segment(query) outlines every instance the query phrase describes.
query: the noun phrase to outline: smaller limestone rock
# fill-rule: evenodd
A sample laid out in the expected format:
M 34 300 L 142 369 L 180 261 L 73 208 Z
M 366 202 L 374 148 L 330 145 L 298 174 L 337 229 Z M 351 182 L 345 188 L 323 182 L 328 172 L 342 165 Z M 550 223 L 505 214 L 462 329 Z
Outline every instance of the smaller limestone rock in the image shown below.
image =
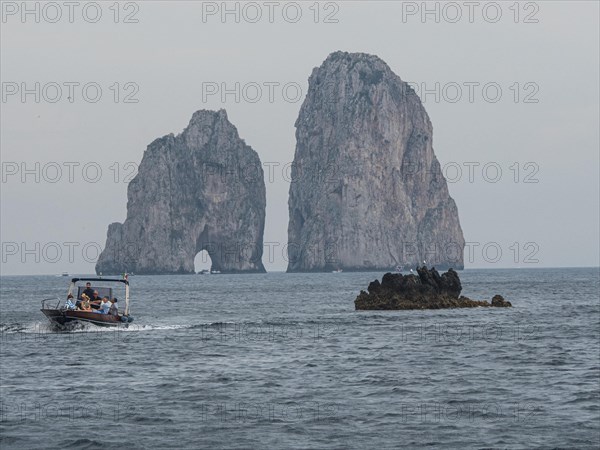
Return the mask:
M 109 225 L 105 247 L 98 259 L 95 273 L 114 274 L 133 272 L 140 274 L 191 274 L 195 273 L 194 260 L 199 251 L 207 251 L 211 261 L 211 270 L 223 273 L 265 273 L 262 261 L 266 198 L 263 168 L 258 155 L 239 135 L 236 127 L 229 121 L 226 111 L 201 110 L 194 113 L 187 127 L 178 135 L 169 134 L 152 142 L 145 151 L 137 174 L 128 185 L 127 217 L 124 223 L 116 222 Z

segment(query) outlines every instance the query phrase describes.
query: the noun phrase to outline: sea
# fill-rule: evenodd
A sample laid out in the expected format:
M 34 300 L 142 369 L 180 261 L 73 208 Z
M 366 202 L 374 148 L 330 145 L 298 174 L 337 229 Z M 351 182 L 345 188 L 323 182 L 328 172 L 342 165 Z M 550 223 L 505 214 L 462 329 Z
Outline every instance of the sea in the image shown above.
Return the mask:
M 503 448 L 561 448 L 596 449 L 600 447 L 600 273 L 598 268 L 470 270 L 460 272 L 464 296 L 486 300 L 499 293 L 514 307 L 397 311 L 355 311 L 353 299 L 381 273 L 355 273 L 151 276 L 131 276 L 131 325 L 112 329 L 86 325 L 63 331 L 51 329 L 39 309 L 42 298 L 65 297 L 69 278 L 57 276 L 4 276 L 0 278 L 0 448 L 5 449 L 145 449 L 149 448 L 202 449 L 270 448 L 274 449 Z

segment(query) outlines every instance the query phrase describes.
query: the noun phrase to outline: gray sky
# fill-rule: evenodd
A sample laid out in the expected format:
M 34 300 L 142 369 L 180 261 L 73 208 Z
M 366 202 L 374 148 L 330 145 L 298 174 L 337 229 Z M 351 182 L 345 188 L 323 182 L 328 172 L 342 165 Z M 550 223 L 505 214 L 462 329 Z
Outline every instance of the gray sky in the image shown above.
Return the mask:
M 422 18 L 421 2 L 334 2 L 264 3 L 229 3 L 229 8 L 240 12 L 221 16 L 221 2 L 121 2 L 117 22 L 112 2 L 78 2 L 69 21 L 69 5 L 28 2 L 29 9 L 40 12 L 21 16 L 21 2 L 2 2 L 1 59 L 2 98 L 1 109 L 1 224 L 2 274 L 92 273 L 98 248 L 104 246 L 108 223 L 125 220 L 127 180 L 150 142 L 166 134 L 182 132 L 195 110 L 224 108 L 243 139 L 257 151 L 266 168 L 267 220 L 264 238 L 274 254 L 265 249 L 266 270 L 284 270 L 287 264 L 281 250 L 287 241 L 289 170 L 295 148 L 294 123 L 305 94 L 310 73 L 334 50 L 378 54 L 404 81 L 414 82 L 434 125 L 434 149 L 449 179 L 451 196 L 456 200 L 466 241 L 465 267 L 511 267 L 598 266 L 599 262 L 599 2 L 548 1 L 536 2 L 477 2 L 472 11 L 463 3 L 429 2 L 431 13 Z M 240 98 L 209 94 L 214 86 L 235 90 L 239 82 Z M 35 91 L 39 82 L 39 104 L 32 93 L 21 98 L 22 87 Z M 103 92 L 94 104 L 98 85 Z M 93 24 L 99 9 L 103 15 Z

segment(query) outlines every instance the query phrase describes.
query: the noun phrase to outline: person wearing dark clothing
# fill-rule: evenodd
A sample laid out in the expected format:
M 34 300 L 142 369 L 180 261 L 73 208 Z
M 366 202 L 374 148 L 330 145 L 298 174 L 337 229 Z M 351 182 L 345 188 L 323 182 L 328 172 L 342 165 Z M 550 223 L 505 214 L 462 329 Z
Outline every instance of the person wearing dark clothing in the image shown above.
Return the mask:
M 90 299 L 92 299 L 94 296 L 94 290 L 91 286 L 91 283 L 89 282 L 86 283 L 86 289 L 81 293 L 84 294 Z
M 101 298 L 97 290 L 93 290 L 93 295 L 90 300 L 90 304 L 93 310 L 94 309 L 99 309 L 101 305 L 102 301 L 102 296 Z

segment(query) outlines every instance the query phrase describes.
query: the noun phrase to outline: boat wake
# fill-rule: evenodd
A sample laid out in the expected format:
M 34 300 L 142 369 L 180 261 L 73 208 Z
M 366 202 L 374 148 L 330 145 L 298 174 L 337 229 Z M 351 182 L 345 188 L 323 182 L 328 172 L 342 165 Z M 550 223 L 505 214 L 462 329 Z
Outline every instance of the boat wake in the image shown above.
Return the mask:
M 211 322 L 196 324 L 174 324 L 154 325 L 130 324 L 120 324 L 115 327 L 106 327 L 98 326 L 88 322 L 73 322 L 63 325 L 59 325 L 43 322 L 34 322 L 32 323 L 0 323 L 0 335 L 29 334 L 46 334 L 51 335 L 69 333 L 87 333 L 91 332 L 96 333 L 133 332 L 161 331 L 176 330 L 193 329 L 201 327 L 218 327 L 227 324 L 233 324 L 233 322 Z

